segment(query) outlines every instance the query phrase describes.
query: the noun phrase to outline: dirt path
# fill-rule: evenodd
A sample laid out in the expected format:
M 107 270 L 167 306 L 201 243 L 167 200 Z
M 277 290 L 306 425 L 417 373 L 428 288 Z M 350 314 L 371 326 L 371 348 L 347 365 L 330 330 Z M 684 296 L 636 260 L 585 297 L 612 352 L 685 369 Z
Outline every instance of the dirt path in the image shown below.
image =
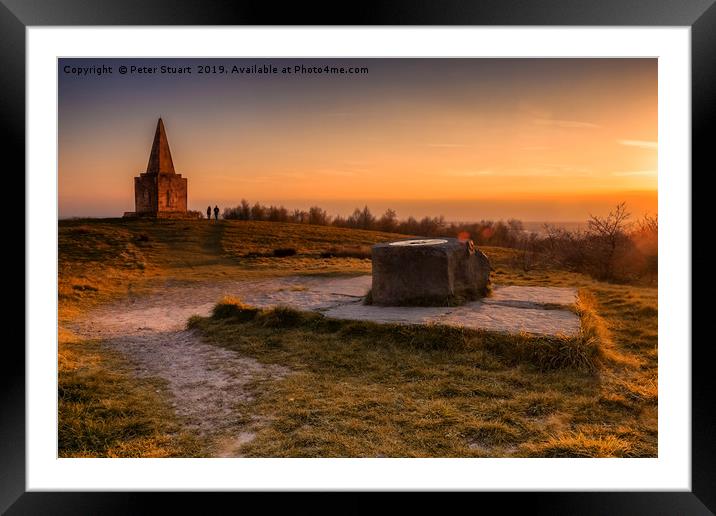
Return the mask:
M 256 429 L 262 422 L 255 419 L 247 412 L 247 405 L 253 398 L 250 386 L 260 382 L 278 380 L 290 372 L 286 368 L 264 365 L 249 357 L 243 357 L 234 352 L 202 342 L 196 333 L 184 329 L 187 318 L 195 314 L 206 315 L 221 296 L 232 290 L 230 283 L 212 283 L 188 285 L 169 281 L 162 291 L 150 296 L 125 300 L 92 311 L 72 326 L 78 334 L 88 338 L 102 339 L 105 344 L 119 350 L 134 366 L 135 375 L 147 377 L 160 378 L 166 381 L 174 410 L 189 430 L 212 442 L 212 456 L 238 456 L 239 447 L 252 438 Z
M 212 450 L 214 456 L 237 456 L 239 447 L 250 439 L 262 422 L 248 412 L 247 407 L 253 398 L 252 390 L 266 382 L 278 380 L 290 373 L 288 369 L 273 365 L 268 366 L 229 350 L 204 343 L 195 332 L 184 329 L 187 319 L 193 315 L 208 315 L 217 301 L 226 294 L 236 295 L 255 306 L 268 306 L 280 304 L 297 304 L 306 309 L 319 309 L 358 300 L 365 290 L 355 291 L 343 284 L 345 280 L 310 277 L 288 277 L 257 280 L 192 282 L 166 281 L 162 289 L 151 295 L 126 299 L 90 311 L 81 319 L 69 325 L 72 330 L 85 338 L 100 339 L 107 345 L 121 352 L 133 365 L 136 376 L 158 378 L 166 381 L 174 410 L 189 430 L 213 443 Z

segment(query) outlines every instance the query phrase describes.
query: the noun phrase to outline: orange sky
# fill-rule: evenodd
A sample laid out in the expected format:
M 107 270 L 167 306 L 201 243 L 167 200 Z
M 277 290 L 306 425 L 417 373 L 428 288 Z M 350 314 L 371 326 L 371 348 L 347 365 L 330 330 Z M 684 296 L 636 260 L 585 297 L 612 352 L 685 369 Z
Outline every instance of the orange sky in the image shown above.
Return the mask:
M 283 203 L 289 208 L 320 204 L 333 213 L 347 214 L 357 205 L 366 203 L 377 211 L 393 205 L 401 217 L 443 214 L 451 220 L 516 217 L 525 220 L 583 220 L 591 213 L 602 213 L 621 200 L 627 200 L 633 213 L 657 212 L 657 60 L 638 59 L 363 60 L 341 60 L 367 66 L 371 72 L 362 76 L 258 77 L 80 77 L 60 77 L 59 143 L 59 216 L 118 216 L 133 209 L 132 177 L 145 170 L 157 116 L 163 116 L 176 170 L 189 179 L 189 208 L 204 210 L 207 204 L 235 205 L 243 198 L 264 203 Z M 220 60 L 226 64 L 247 60 Z

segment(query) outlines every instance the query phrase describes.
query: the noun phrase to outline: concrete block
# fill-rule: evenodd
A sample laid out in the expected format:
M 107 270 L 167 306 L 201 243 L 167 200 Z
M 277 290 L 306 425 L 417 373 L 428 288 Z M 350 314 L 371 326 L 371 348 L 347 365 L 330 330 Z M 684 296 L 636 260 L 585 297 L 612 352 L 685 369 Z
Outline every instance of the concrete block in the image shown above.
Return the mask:
M 437 306 L 456 305 L 485 296 L 488 290 L 490 265 L 486 256 L 476 248 L 471 240 L 464 241 L 453 238 L 440 238 L 436 239 L 415 239 L 377 244 L 372 247 L 372 278 L 371 301 L 375 305 L 394 306 Z

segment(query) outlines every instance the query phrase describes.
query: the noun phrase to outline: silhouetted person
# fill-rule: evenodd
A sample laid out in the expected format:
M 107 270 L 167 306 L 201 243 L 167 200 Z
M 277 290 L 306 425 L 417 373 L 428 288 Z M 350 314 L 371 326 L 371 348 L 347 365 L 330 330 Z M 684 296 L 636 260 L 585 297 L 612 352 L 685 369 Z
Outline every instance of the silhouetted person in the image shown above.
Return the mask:
M 219 210 L 218 206 L 215 206 L 213 211 L 214 211 L 215 220 L 218 221 L 219 211 Z
M 211 218 L 211 208 L 209 205 L 207 208 L 207 218 L 210 222 Z

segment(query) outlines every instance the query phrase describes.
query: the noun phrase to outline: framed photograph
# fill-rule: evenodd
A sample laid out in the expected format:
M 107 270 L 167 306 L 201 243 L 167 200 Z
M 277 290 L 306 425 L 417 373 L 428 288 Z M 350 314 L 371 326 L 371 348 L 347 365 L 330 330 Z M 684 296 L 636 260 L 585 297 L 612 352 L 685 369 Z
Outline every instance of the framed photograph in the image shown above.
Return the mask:
M 5 2 L 0 8 L 3 39 L 3 118 L 10 150 L 26 165 L 26 369 L 10 380 L 3 422 L 3 512 L 20 513 L 142 511 L 138 491 L 466 491 L 495 496 L 523 495 L 540 513 L 710 513 L 716 507 L 709 362 L 692 343 L 692 169 L 703 165 L 713 116 L 715 8 L 712 1 L 661 1 L 629 4 L 554 1 L 527 8 L 519 2 L 382 6 L 351 20 L 329 11 L 275 12 L 249 4 L 211 9 L 205 4 L 152 2 L 152 9 L 105 1 L 88 10 L 82 2 L 36 3 Z

